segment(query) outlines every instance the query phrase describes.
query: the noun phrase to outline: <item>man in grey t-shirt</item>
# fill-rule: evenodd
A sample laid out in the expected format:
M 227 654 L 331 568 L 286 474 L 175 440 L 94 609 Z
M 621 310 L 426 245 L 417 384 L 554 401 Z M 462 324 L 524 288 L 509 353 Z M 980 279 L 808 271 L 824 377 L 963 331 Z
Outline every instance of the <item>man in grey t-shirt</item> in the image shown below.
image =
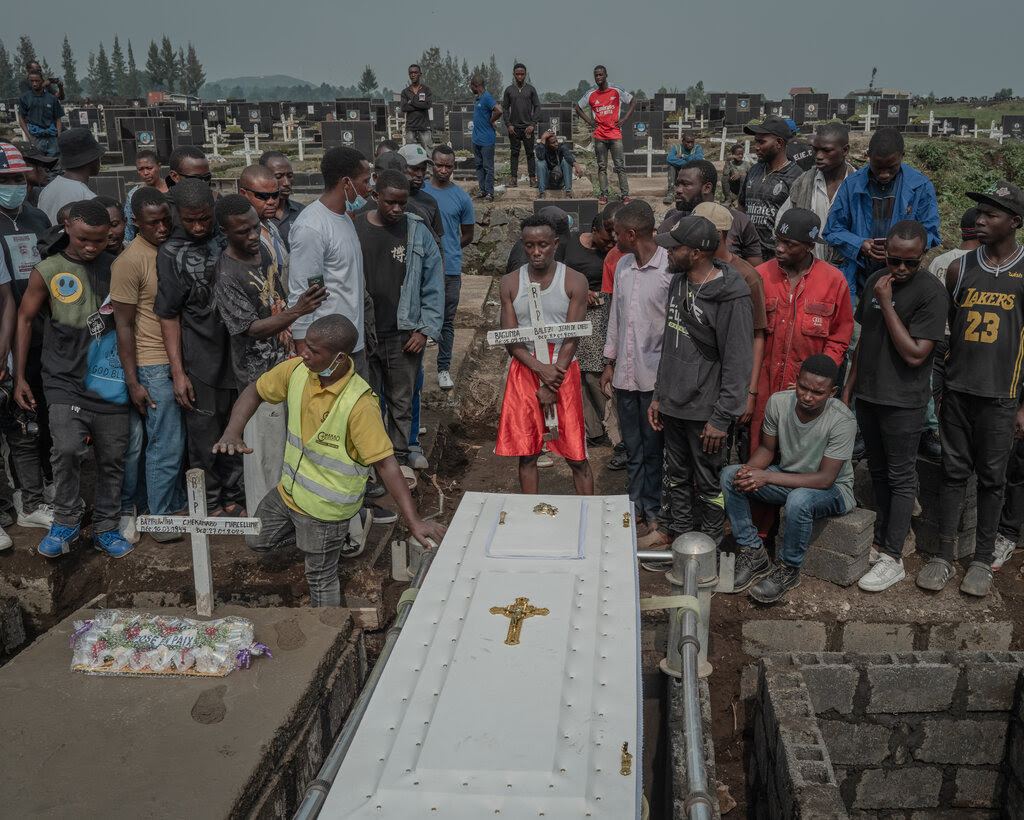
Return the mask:
M 768 398 L 759 446 L 746 464 L 725 467 L 720 482 L 733 535 L 740 549 L 736 562 L 734 592 L 750 588 L 750 596 L 761 603 L 772 603 L 800 584 L 800 572 L 815 518 L 844 514 L 854 507 L 852 456 L 857 425 L 853 413 L 836 398 L 838 369 L 834 361 L 823 353 L 807 357 L 798 373 L 795 389 L 779 391 Z M 773 564 L 763 545 L 751 517 L 750 499 L 786 507 L 786 529 L 777 564 Z M 778 465 L 771 465 L 778 451 L 780 457 Z

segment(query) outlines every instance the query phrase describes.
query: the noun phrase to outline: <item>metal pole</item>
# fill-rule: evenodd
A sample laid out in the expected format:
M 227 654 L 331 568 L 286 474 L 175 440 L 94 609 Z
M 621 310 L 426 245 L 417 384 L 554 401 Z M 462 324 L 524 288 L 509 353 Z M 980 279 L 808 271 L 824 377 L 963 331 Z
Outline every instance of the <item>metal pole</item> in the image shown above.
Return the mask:
M 712 801 L 709 794 L 704 752 L 698 676 L 698 648 L 696 615 L 691 611 L 685 611 L 682 620 L 682 659 L 683 715 L 688 791 L 684 807 L 691 820 L 710 820 L 712 816 Z M 683 587 L 687 594 L 696 594 L 698 583 L 698 559 L 690 558 L 686 563 Z
M 318 816 L 353 740 L 401 631 L 407 620 L 412 607 L 407 605 L 397 616 L 395 623 L 388 631 L 383 649 L 360 694 L 349 714 L 339 736 L 324 762 L 316 778 L 307 787 L 302 801 L 292 820 L 311 820 Z M 430 550 L 423 553 L 419 571 L 411 587 L 420 588 L 437 550 Z

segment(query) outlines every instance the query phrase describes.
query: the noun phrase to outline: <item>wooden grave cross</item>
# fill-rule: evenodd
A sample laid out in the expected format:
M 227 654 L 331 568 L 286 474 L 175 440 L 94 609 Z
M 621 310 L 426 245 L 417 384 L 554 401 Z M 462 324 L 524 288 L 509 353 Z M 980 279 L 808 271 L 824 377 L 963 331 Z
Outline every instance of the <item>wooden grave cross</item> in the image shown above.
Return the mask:
M 552 360 L 547 342 L 550 339 L 588 336 L 592 334 L 592 323 L 588 321 L 556 324 L 546 324 L 541 299 L 541 288 L 538 283 L 528 282 L 528 291 L 531 325 L 523 327 L 502 329 L 489 331 L 487 335 L 488 344 L 494 346 L 518 343 L 534 343 L 534 355 L 542 364 L 551 364 Z M 553 404 L 545 412 L 545 425 L 548 431 L 543 437 L 547 441 L 558 439 L 558 422 L 556 409 Z
M 137 529 L 142 532 L 185 533 L 189 535 L 192 549 L 197 614 L 201 616 L 213 616 L 213 588 L 209 541 L 209 535 L 258 535 L 261 530 L 261 520 L 257 518 L 228 518 L 208 516 L 205 491 L 205 475 L 202 469 L 189 469 L 185 475 L 188 494 L 188 516 L 140 516 L 137 520 Z

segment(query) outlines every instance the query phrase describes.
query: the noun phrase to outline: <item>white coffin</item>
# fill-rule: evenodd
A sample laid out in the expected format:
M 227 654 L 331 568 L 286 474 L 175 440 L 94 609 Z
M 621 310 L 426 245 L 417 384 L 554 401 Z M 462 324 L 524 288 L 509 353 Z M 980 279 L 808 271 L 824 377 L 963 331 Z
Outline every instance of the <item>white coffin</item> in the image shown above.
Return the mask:
M 536 496 L 466 493 L 439 550 L 320 816 L 326 818 L 465 818 L 604 818 L 618 820 L 639 817 L 641 751 L 638 582 L 633 530 L 623 519 L 631 510 L 627 497 Z M 513 604 L 517 597 L 529 597 L 529 604 L 550 612 L 523 619 L 519 645 L 505 645 L 510 619 L 489 609 Z M 542 501 L 559 508 L 555 517 L 532 511 Z M 622 774 L 623 742 L 633 757 L 630 774 Z

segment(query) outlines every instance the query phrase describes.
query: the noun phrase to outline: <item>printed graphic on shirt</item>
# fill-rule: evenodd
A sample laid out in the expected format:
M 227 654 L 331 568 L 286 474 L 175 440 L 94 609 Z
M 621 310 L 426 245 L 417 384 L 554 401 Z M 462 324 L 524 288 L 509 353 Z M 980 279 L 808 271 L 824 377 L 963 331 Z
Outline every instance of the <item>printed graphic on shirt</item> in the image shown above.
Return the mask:
M 37 245 L 37 238 L 35 234 L 26 233 L 22 234 L 12 234 L 4 237 L 7 243 L 13 265 L 11 273 L 14 278 L 20 280 L 27 280 L 32 270 L 41 260 Z
M 406 246 L 402 244 L 396 246 L 391 249 L 391 256 L 396 262 L 404 264 L 406 260 Z
M 60 273 L 51 282 L 50 288 L 52 297 L 65 304 L 70 304 L 76 302 L 82 295 L 83 291 L 82 284 L 79 278 L 73 274 L 69 273 Z

